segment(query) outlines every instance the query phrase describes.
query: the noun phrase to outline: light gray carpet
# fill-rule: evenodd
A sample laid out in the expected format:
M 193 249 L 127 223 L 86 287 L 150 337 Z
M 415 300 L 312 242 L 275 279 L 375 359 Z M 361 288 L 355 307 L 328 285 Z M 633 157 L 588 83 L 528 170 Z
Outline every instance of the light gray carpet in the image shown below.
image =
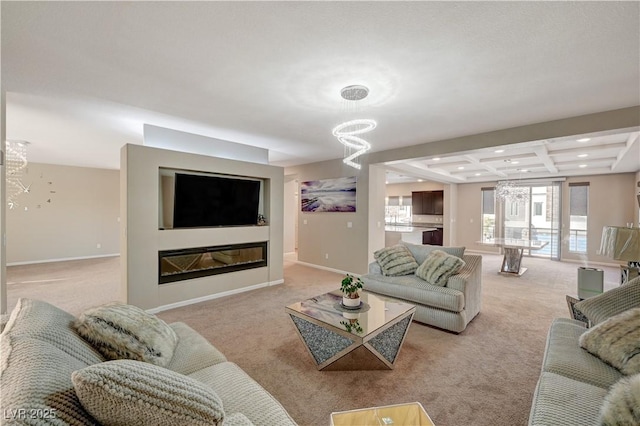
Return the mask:
M 526 425 L 533 393 L 540 370 L 547 329 L 555 316 L 569 317 L 564 295 L 575 295 L 578 264 L 556 262 L 534 258 L 525 258 L 524 263 L 530 269 L 520 278 L 503 276 L 496 273 L 500 265 L 501 255 L 483 255 L 483 304 L 481 312 L 462 334 L 457 335 L 416 323 L 412 324 L 394 371 L 339 372 L 318 372 L 284 311 L 286 305 L 339 287 L 341 275 L 286 262 L 284 284 L 172 310 L 159 315 L 168 322 L 183 321 L 201 333 L 277 398 L 297 422 L 304 425 L 327 425 L 330 412 L 412 401 L 421 402 L 437 425 Z M 79 273 L 82 266 L 62 267 L 55 273 L 39 272 L 39 278 L 55 276 L 62 280 L 43 283 L 19 283 L 16 276 L 28 281 L 26 267 L 9 267 L 9 301 L 17 296 L 41 298 L 76 313 L 85 308 L 117 297 L 117 259 L 107 259 L 104 264 L 88 265 L 88 270 Z M 605 267 L 605 289 L 617 286 L 619 277 L 617 268 Z M 100 293 L 95 293 L 94 282 L 99 282 Z M 74 291 L 73 280 L 80 280 Z M 110 285 L 113 293 L 105 290 Z

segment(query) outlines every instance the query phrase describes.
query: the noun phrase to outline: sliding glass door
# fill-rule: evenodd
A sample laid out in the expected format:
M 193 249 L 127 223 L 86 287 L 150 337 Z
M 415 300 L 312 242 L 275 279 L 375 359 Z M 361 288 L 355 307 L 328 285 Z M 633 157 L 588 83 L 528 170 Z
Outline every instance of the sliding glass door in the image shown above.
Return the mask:
M 502 235 L 506 238 L 544 241 L 548 243 L 544 248 L 536 250 L 525 250 L 525 255 L 547 257 L 556 260 L 560 260 L 560 211 L 561 187 L 559 182 L 550 182 L 552 183 L 522 185 L 528 192 L 528 197 L 515 201 L 508 200 L 502 203 L 503 229 Z

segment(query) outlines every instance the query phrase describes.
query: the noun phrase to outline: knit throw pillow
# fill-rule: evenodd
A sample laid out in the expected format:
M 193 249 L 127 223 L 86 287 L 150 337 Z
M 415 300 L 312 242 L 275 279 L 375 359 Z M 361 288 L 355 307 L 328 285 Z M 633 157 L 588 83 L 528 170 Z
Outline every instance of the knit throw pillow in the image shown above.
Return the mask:
M 585 332 L 580 337 L 579 342 L 581 347 L 619 370 L 624 374 L 628 375 L 640 373 L 640 308 L 634 308 L 610 318 Z
M 604 426 L 635 425 L 640 424 L 640 374 L 624 377 L 612 386 L 606 396 L 600 411 L 600 424 Z
M 418 267 L 419 266 L 412 254 L 405 245 L 396 245 L 391 247 L 386 247 L 375 252 L 374 253 L 374 257 L 380 266 L 384 276 L 399 276 L 413 274 Z
M 460 271 L 466 264 L 461 258 L 448 254 L 440 250 L 432 250 L 423 263 L 419 266 L 415 272 L 416 276 L 424 280 L 433 285 L 444 287 L 446 285 L 449 278 Z
M 84 408 L 97 420 L 105 426 L 117 425 L 184 426 L 214 425 L 221 424 L 224 417 L 222 402 L 212 387 L 189 377 L 158 366 L 143 362 L 130 360 L 118 360 L 96 364 L 73 372 L 71 376 L 75 391 Z
M 73 326 L 79 334 L 95 347 L 106 359 L 130 359 L 148 362 L 165 367 L 172 358 L 178 339 L 174 331 L 161 319 L 135 306 L 118 303 L 109 303 L 85 311 L 74 321 Z

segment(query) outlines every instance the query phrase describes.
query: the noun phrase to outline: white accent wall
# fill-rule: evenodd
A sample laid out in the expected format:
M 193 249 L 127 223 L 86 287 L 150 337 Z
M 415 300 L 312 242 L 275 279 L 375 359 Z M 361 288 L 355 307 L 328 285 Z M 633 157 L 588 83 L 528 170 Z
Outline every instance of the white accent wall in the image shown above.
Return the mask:
M 120 251 L 119 236 L 119 171 L 115 170 L 43 164 L 29 163 L 22 180 L 24 185 L 30 187 L 29 193 L 19 195 L 16 199 L 18 205 L 13 209 L 6 209 L 7 243 L 7 264 L 24 264 L 117 255 Z
M 145 309 L 156 310 L 202 300 L 249 289 L 283 282 L 283 199 L 284 177 L 283 169 L 279 167 L 135 145 L 125 145 L 121 151 L 121 210 L 122 214 L 121 245 L 122 300 Z M 159 204 L 159 171 L 160 167 L 257 178 L 264 180 L 264 212 L 269 226 L 250 226 L 160 230 L 158 226 Z M 176 249 L 252 242 L 268 240 L 268 266 L 159 285 L 158 280 L 158 251 Z

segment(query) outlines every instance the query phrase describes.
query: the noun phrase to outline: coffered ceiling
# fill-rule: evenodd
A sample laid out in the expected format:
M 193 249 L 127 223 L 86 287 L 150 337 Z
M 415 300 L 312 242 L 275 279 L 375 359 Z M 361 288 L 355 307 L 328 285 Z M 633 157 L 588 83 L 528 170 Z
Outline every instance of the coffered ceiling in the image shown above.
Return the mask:
M 145 123 L 268 149 L 270 163 L 284 167 L 343 157 L 343 147 L 330 132 L 339 123 L 356 118 L 372 118 L 379 124 L 366 137 L 377 152 L 640 105 L 640 2 L 605 1 L 583 2 L 396 2 L 295 2 L 232 1 L 174 2 L 36 2 L 2 1 L 1 12 L 2 87 L 7 93 L 7 139 L 29 140 L 29 161 L 91 167 L 118 168 L 122 144 L 143 144 L 142 128 Z M 489 151 L 469 152 L 439 160 L 422 158 L 391 165 L 401 174 L 460 182 L 512 176 L 527 167 L 533 175 L 632 169 L 626 158 L 638 153 L 634 135 L 592 135 L 592 142 L 580 146 L 574 141 L 534 141 L 499 154 Z M 339 89 L 352 84 L 366 85 L 371 91 L 358 114 L 345 108 Z M 586 161 L 576 156 L 588 149 Z
M 419 180 L 428 180 L 446 183 L 466 183 L 498 180 L 542 178 L 634 172 L 640 170 L 640 132 L 618 133 L 590 137 L 584 136 L 554 140 L 535 141 L 494 148 L 468 151 L 440 157 L 420 158 L 388 164 L 387 183 L 415 182 Z

